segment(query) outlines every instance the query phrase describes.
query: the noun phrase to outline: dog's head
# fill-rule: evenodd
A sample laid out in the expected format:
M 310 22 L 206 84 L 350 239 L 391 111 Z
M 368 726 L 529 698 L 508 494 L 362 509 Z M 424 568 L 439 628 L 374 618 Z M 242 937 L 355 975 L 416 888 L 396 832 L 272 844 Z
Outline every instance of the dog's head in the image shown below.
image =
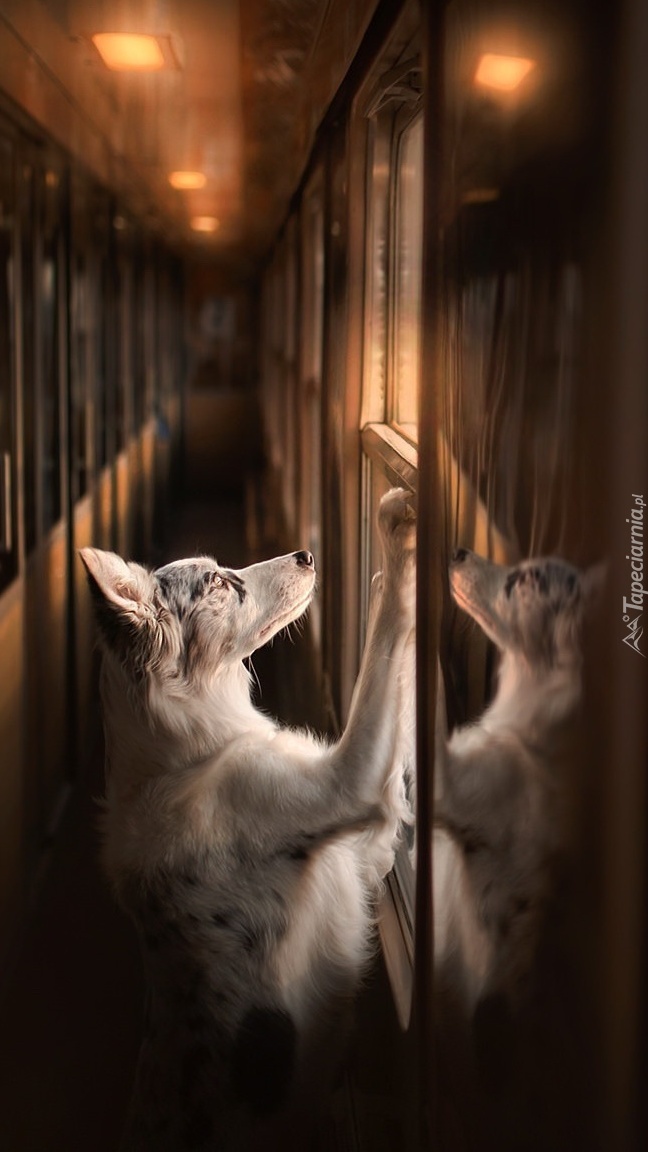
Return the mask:
M 588 607 L 598 597 L 604 578 L 603 566 L 598 566 L 582 571 L 559 559 L 529 559 L 513 567 L 495 564 L 464 548 L 455 551 L 450 568 L 450 582 L 454 599 L 483 629 L 500 650 L 522 656 L 531 664 L 543 667 L 572 663 L 580 657 L 581 630 Z
M 222 568 L 211 558 L 201 557 L 177 561 L 151 572 L 112 553 L 86 547 L 79 552 L 88 574 L 103 650 L 120 663 L 132 681 L 153 677 L 164 680 L 179 680 L 196 684 L 210 680 L 224 669 L 238 663 L 303 614 L 312 598 L 316 578 L 312 554 L 302 551 L 263 562 L 238 571 Z

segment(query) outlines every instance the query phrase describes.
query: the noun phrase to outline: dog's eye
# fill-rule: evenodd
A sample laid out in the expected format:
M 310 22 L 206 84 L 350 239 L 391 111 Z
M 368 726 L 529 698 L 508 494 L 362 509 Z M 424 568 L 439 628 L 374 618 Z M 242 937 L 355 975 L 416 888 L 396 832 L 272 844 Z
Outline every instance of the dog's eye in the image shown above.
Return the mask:
M 227 581 L 219 572 L 212 572 L 208 579 L 208 585 L 210 589 L 221 589 L 227 587 Z

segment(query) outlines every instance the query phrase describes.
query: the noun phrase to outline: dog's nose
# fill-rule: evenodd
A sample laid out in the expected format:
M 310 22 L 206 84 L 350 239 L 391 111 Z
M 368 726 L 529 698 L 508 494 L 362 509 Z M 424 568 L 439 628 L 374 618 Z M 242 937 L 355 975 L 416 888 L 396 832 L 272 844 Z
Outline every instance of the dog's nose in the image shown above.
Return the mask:
M 303 550 L 295 553 L 294 557 L 298 565 L 310 568 L 314 567 L 314 557 L 309 551 Z
M 454 549 L 452 556 L 452 561 L 455 563 L 462 563 L 467 558 L 468 554 L 468 549 L 461 547 Z

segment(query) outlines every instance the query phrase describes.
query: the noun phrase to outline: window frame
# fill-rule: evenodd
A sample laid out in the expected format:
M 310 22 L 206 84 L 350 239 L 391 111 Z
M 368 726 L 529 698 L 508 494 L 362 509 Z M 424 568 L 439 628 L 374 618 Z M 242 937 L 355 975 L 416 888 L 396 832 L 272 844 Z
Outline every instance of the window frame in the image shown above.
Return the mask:
M 366 208 L 362 257 L 363 299 L 362 362 L 360 412 L 360 494 L 361 506 L 359 584 L 359 641 L 361 650 L 365 636 L 371 578 L 376 566 L 375 513 L 373 494 L 377 486 L 404 486 L 416 498 L 418 483 L 418 452 L 415 434 L 396 419 L 396 311 L 398 278 L 400 163 L 406 131 L 423 115 L 423 103 L 416 79 L 420 70 L 416 34 L 386 50 L 400 53 L 401 62 L 385 71 L 386 53 L 361 93 L 355 110 L 359 125 L 364 124 L 365 155 L 364 184 Z M 409 1027 L 414 979 L 415 901 L 416 875 L 404 836 L 388 880 L 379 912 L 380 939 L 401 1028 Z M 419 338 L 416 394 L 418 399 L 422 342 Z M 376 350 L 377 315 L 381 346 Z M 419 297 L 422 301 L 422 260 Z

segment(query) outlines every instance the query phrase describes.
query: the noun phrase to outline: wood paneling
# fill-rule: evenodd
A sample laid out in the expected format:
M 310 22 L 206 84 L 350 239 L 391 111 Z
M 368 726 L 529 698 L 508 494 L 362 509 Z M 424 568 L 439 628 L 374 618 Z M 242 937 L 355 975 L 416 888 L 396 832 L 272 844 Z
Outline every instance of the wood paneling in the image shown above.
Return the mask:
M 41 577 L 42 631 L 37 650 L 29 654 L 36 667 L 39 680 L 39 711 L 43 734 L 42 757 L 42 791 L 45 832 L 49 833 L 58 816 L 63 793 L 71 777 L 72 767 L 69 761 L 68 734 L 69 687 L 68 680 L 68 653 L 67 546 L 65 526 L 61 524 L 54 529 L 41 549 Z
M 74 636 L 75 650 L 74 654 L 75 666 L 75 741 L 79 765 L 87 765 L 93 746 L 98 716 L 96 682 L 94 671 L 95 628 L 91 600 L 84 568 L 76 553 L 78 549 L 93 544 L 92 523 L 92 500 L 88 497 L 77 505 L 74 514 L 74 544 L 75 548 L 73 578 L 75 622 Z
M 132 479 L 129 469 L 129 452 L 122 452 L 117 458 L 115 465 L 115 495 L 117 522 L 115 549 L 121 555 L 127 558 L 130 554 L 133 535 L 132 528 L 132 511 L 131 488 Z
M 96 486 L 94 510 L 95 522 L 94 541 L 97 546 L 106 550 L 111 550 L 113 545 L 112 521 L 113 515 L 114 488 L 112 468 L 106 466 L 97 479 Z
M 4 960 L 18 926 L 23 887 L 24 797 L 22 726 L 23 722 L 23 607 L 20 583 L 14 583 L 6 594 L 0 598 L 0 651 L 5 671 L 0 678 L 0 965 Z

